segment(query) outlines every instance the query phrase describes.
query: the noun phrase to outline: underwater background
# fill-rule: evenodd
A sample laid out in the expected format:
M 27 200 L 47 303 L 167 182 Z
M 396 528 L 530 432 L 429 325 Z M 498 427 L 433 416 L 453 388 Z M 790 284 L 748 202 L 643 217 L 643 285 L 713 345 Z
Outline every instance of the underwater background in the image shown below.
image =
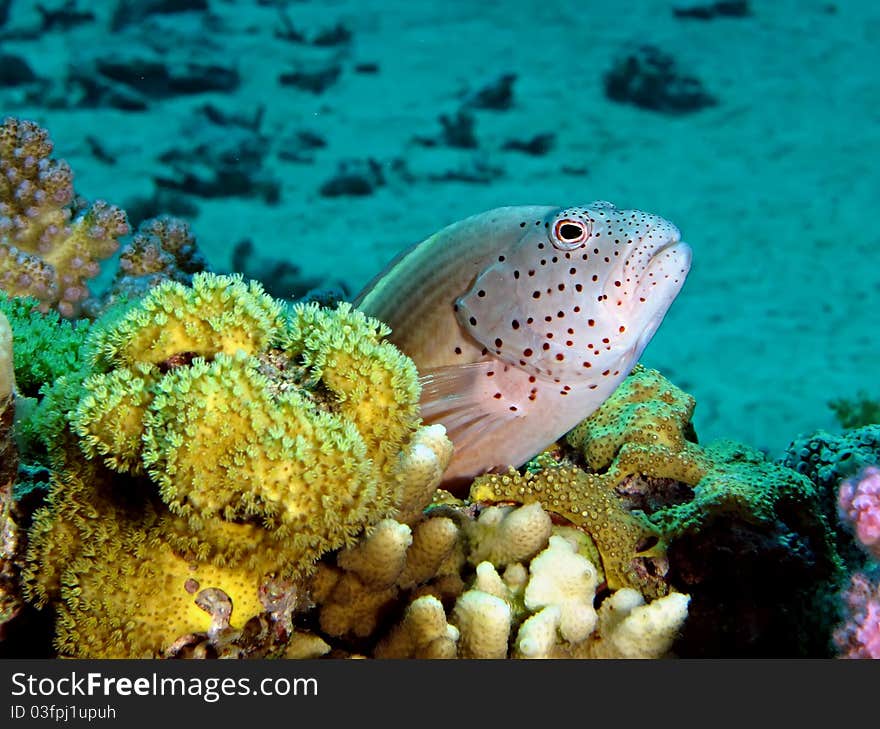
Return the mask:
M 880 8 L 867 2 L 671 1 L 370 3 L 293 0 L 0 1 L 0 657 L 533 657 L 880 656 L 880 395 L 877 391 L 878 237 L 870 217 L 877 190 Z M 362 299 L 357 294 L 403 251 L 457 221 L 503 206 L 418 249 Z M 619 344 L 631 359 L 671 300 L 675 300 L 639 362 L 602 359 Z M 544 293 L 581 291 L 602 281 L 569 311 Z M 631 292 L 645 307 L 606 318 L 601 302 L 622 306 Z M 588 266 L 565 262 L 593 234 Z M 471 261 L 489 244 L 489 262 L 473 282 Z M 616 276 L 618 246 L 640 240 Z M 497 373 L 494 354 L 524 358 Z M 446 294 L 463 280 L 471 287 L 454 304 Z M 522 269 L 531 286 L 507 294 Z M 539 253 L 549 238 L 559 255 Z
M 878 235 L 870 215 L 876 202 L 880 87 L 875 68 L 880 9 L 874 2 L 802 0 L 696 3 L 661 0 L 480 2 L 168 0 L 79 2 L 8 0 L 0 3 L 0 110 L 49 128 L 58 156 L 70 162 L 79 194 L 126 208 L 133 227 L 162 211 L 186 218 L 212 268 L 260 278 L 275 295 L 294 296 L 318 286 L 338 286 L 353 296 L 399 252 L 457 219 L 500 205 L 574 205 L 600 199 L 662 215 L 677 224 L 695 252 L 689 280 L 642 358 L 696 397 L 695 427 L 701 438 L 732 437 L 779 456 L 797 434 L 838 426 L 828 401 L 877 394 Z

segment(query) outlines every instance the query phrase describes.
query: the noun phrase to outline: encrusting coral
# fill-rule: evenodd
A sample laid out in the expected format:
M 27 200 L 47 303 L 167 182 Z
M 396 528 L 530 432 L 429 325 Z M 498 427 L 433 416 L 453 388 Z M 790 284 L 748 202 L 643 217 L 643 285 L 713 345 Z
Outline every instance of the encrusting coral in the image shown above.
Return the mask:
M 696 444 L 690 422 L 695 401 L 652 370 L 638 366 L 616 392 L 593 414 L 567 435 L 567 441 L 585 465 L 585 469 L 546 457 L 537 458 L 525 473 L 491 474 L 476 479 L 471 489 L 471 500 L 486 503 L 539 503 L 547 510 L 584 530 L 593 540 L 599 554 L 604 578 L 610 588 L 632 587 L 646 594 L 663 595 L 666 554 L 669 543 L 682 535 L 698 533 L 723 514 L 753 522 L 772 524 L 779 513 L 804 514 L 795 520 L 827 548 L 827 526 L 815 512 L 816 494 L 810 483 L 792 471 L 765 460 L 762 455 L 740 445 L 721 442 L 705 447 Z
M 53 146 L 46 131 L 33 122 L 8 117 L 0 127 L 0 287 L 11 296 L 31 296 L 38 300 L 43 312 L 55 307 L 65 318 L 77 315 L 82 301 L 89 295 L 87 280 L 95 277 L 99 271 L 98 262 L 111 256 L 118 248 L 117 238 L 128 233 L 129 228 L 125 212 L 101 200 L 88 207 L 74 193 L 72 172 L 67 164 L 51 157 Z

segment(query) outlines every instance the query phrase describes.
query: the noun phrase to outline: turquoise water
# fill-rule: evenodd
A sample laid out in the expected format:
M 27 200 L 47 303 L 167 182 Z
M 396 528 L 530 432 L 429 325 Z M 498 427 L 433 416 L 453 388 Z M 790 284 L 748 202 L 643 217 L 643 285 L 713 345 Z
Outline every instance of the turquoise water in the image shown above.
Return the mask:
M 201 248 L 216 271 L 238 268 L 297 294 L 315 285 L 340 285 L 353 295 L 400 250 L 458 219 L 499 205 L 581 204 L 598 199 L 663 215 L 677 224 L 695 253 L 691 278 L 644 357 L 697 397 L 696 427 L 703 438 L 735 437 L 777 454 L 800 432 L 837 427 L 828 400 L 876 392 L 877 237 L 869 215 L 876 198 L 878 141 L 875 37 L 880 17 L 873 2 L 756 2 L 716 6 L 646 0 L 630 3 L 622 14 L 614 2 L 419 3 L 207 1 L 47 4 L 3 2 L 0 110 L 44 124 L 75 172 L 77 191 L 89 199 L 102 198 L 128 209 L 132 222 L 164 211 L 189 219 Z

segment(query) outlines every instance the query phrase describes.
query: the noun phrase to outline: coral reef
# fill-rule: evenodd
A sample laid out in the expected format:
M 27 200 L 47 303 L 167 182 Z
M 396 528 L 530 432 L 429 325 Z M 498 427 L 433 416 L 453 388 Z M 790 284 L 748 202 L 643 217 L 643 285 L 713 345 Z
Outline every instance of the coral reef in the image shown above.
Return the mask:
M 7 118 L 0 128 L 0 287 L 11 296 L 31 296 L 39 300 L 42 312 L 55 307 L 64 317 L 74 317 L 89 293 L 86 281 L 97 275 L 100 261 L 112 255 L 118 248 L 117 238 L 128 233 L 128 224 L 123 210 L 99 201 L 88 207 L 74 195 L 72 172 L 66 164 L 51 157 L 53 146 L 46 131 L 32 122 Z
M 655 372 L 638 366 L 600 409 L 522 470 L 478 477 L 465 501 L 436 490 L 452 452 L 443 427 L 420 425 L 418 376 L 413 362 L 385 340 L 389 328 L 342 303 L 331 308 L 275 301 L 257 282 L 207 273 L 186 223 L 166 216 L 144 222 L 122 253 L 119 272 L 105 300 L 88 299 L 85 284 L 128 228 L 123 212 L 100 202 L 88 209 L 74 196 L 70 168 L 54 159 L 47 133 L 33 123 L 7 120 L 0 130 L 0 280 L 6 293 L 0 300 L 0 536 L 0 630 L 37 611 L 51 623 L 55 655 L 89 657 L 318 657 L 545 658 L 816 654 L 828 648 L 831 627 L 820 617 L 842 570 L 827 524 L 839 505 L 869 549 L 877 542 L 872 472 L 844 485 L 838 502 L 823 492 L 880 443 L 871 429 L 848 433 L 855 458 L 817 438 L 789 452 L 799 471 L 826 487 L 737 443 L 698 444 L 691 422 L 695 401 Z M 850 616 L 834 635 L 843 653 L 869 654 L 877 643 L 868 630 L 877 613 L 873 577 L 858 571 L 845 600 Z M 665 95 L 662 105 L 706 101 L 662 59 L 647 53 L 646 64 Z M 475 145 L 470 111 L 442 118 L 444 137 L 430 144 Z M 512 75 L 478 93 L 472 107 L 507 108 L 512 97 Z M 385 182 L 385 167 L 372 161 L 342 186 L 344 195 Z M 238 126 L 247 139 L 257 134 L 261 116 L 237 122 L 206 106 L 202 113 L 218 127 Z M 119 88 L 132 84 L 103 60 L 100 74 Z M 241 181 L 234 176 L 205 192 L 226 194 Z M 538 153 L 546 142 L 537 139 L 509 148 Z M 97 321 L 64 321 L 83 312 Z M 12 439 L 13 391 L 17 428 Z M 35 484 L 51 481 L 47 496 Z M 388 172 L 408 176 L 404 164 Z
M 810 481 L 738 445 L 697 446 L 690 423 L 693 401 L 654 371 L 638 368 L 619 391 L 561 445 L 547 451 L 520 472 L 487 475 L 475 481 L 469 501 L 435 490 L 452 450 L 442 426 L 418 427 L 415 373 L 402 355 L 381 341 L 387 329 L 343 304 L 333 311 L 311 304 L 285 308 L 240 278 L 196 274 L 190 287 L 170 281 L 153 288 L 143 300 L 92 325 L 85 342 L 88 376 L 60 377 L 42 395 L 55 414 L 56 472 L 47 504 L 35 513 L 22 575 L 26 599 L 52 614 L 57 654 L 74 656 L 478 658 L 580 658 L 730 655 L 802 655 L 830 637 L 831 625 L 804 640 L 822 606 L 819 583 L 834 581 L 837 566 Z M 310 438 L 321 441 L 320 454 L 310 448 Z
M 166 281 L 175 281 L 182 284 L 191 284 L 193 274 L 209 270 L 207 262 L 200 253 L 190 227 L 184 220 L 165 215 L 140 222 L 137 231 L 121 251 L 118 268 L 108 290 L 99 299 L 91 298 L 84 303 L 84 312 L 93 320 L 109 308 L 121 302 L 138 300 L 156 286 Z
M 287 312 L 255 283 L 246 284 L 239 278 L 196 273 L 191 287 L 165 281 L 128 309 L 107 316 L 91 329 L 83 348 L 90 353 L 88 374 L 68 383 L 59 377 L 43 399 L 57 398 L 53 411 L 58 416 L 56 476 L 48 502 L 34 517 L 25 575 L 27 597 L 39 606 L 51 605 L 57 614 L 55 644 L 61 655 L 124 656 L 160 655 L 170 650 L 211 650 L 225 655 L 250 650 L 242 642 L 248 623 L 267 612 L 265 594 L 276 580 L 300 583 L 324 553 L 354 544 L 359 533 L 394 513 L 413 518 L 429 501 L 452 451 L 441 427 L 419 428 L 415 366 L 383 339 L 388 329 L 344 304 L 331 311 L 301 304 Z M 134 613 L 141 628 L 126 630 Z
M 283 305 L 241 278 L 197 272 L 190 285 L 165 280 L 133 304 L 111 307 L 96 323 L 78 326 L 36 310 L 34 300 L 5 300 L 16 345 L 31 330 L 58 348 L 51 361 L 19 368 L 37 392 L 33 413 L 22 420 L 22 435 L 33 433 L 45 445 L 52 484 L 44 505 L 35 509 L 25 549 L 21 520 L 4 518 L 5 533 L 14 535 L 4 557 L 11 613 L 35 612 L 19 594 L 51 619 L 55 653 L 66 656 L 559 658 L 822 654 L 830 650 L 832 594 L 841 572 L 811 481 L 737 443 L 697 444 L 690 421 L 695 402 L 652 370 L 638 367 L 609 400 L 561 442 L 518 471 L 479 477 L 464 501 L 436 489 L 452 451 L 442 426 L 419 427 L 417 377 L 411 362 L 383 340 L 388 328 L 343 304 L 329 310 L 314 304 Z M 851 628 L 847 645 L 863 634 Z
M 846 615 L 844 620 L 834 631 L 833 638 L 840 658 L 859 659 L 880 659 L 880 570 L 875 569 L 872 573 L 858 572 L 854 573 L 842 595 L 842 600 Z
M 699 655 L 799 653 L 806 650 L 827 650 L 816 622 L 828 597 L 819 584 L 832 585 L 842 568 L 815 487 L 804 477 L 739 444 L 722 442 L 698 446 L 690 421 L 695 401 L 654 371 L 639 366 L 593 415 L 568 434 L 564 447 L 544 454 L 527 466 L 525 473 L 491 474 L 476 479 L 469 497 L 479 504 L 539 503 L 559 521 L 574 525 L 589 535 L 594 562 L 609 589 L 631 588 L 647 597 L 661 597 L 672 589 L 691 595 L 690 616 L 677 649 Z M 786 569 L 785 585 L 766 566 L 769 555 Z M 755 607 L 747 619 L 734 606 L 750 599 Z
M 859 477 L 842 482 L 839 490 L 838 507 L 841 520 L 852 528 L 859 543 L 875 559 L 880 560 L 880 470 L 873 465 L 864 470 Z

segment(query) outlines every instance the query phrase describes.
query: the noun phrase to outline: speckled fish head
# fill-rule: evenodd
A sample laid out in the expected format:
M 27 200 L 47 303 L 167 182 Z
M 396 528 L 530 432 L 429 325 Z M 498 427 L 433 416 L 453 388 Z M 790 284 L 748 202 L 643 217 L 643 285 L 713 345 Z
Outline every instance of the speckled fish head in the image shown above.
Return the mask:
M 543 378 L 570 382 L 576 378 L 617 377 L 635 364 L 684 282 L 690 266 L 691 252 L 672 223 L 658 216 L 634 210 L 622 210 L 604 201 L 584 206 L 553 210 L 541 218 L 518 221 L 523 234 L 477 276 L 472 287 L 455 302 L 459 324 L 498 358 Z

